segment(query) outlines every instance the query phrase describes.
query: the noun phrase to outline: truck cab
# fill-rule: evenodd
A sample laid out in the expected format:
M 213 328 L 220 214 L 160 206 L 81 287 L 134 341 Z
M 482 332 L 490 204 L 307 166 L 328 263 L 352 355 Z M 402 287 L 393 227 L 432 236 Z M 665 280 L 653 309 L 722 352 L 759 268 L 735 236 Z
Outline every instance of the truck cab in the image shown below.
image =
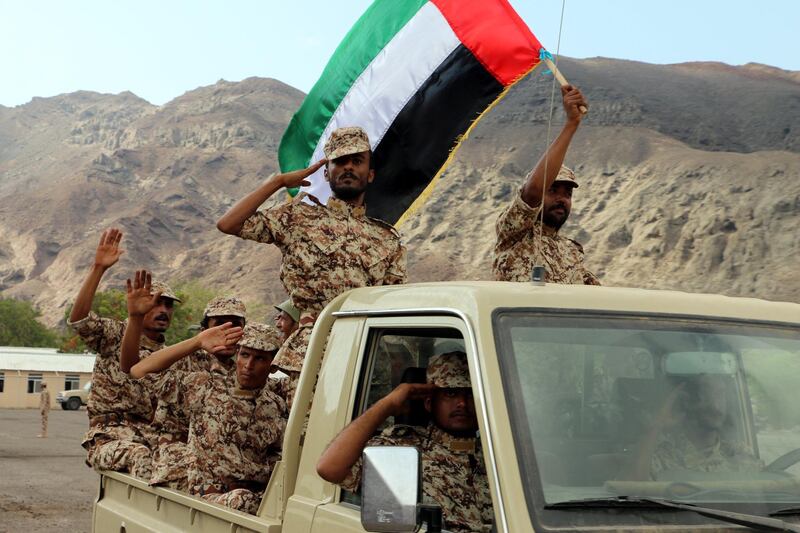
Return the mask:
M 283 456 L 274 469 L 257 516 L 245 515 L 166 488 L 153 487 L 122 473 L 103 472 L 94 515 L 94 531 L 283 531 L 288 532 L 363 531 L 362 510 L 369 491 L 348 492 L 316 475 L 316 464 L 327 444 L 351 421 L 402 381 L 419 381 L 431 356 L 459 349 L 467 355 L 494 515 L 492 531 L 740 530 L 738 523 L 800 531 L 800 414 L 794 390 L 800 381 L 800 305 L 711 295 L 619 288 L 482 282 L 449 282 L 357 289 L 338 297 L 322 312 L 314 328 L 283 443 Z M 425 410 L 412 405 L 409 412 L 385 424 L 427 425 Z M 385 523 L 380 531 L 404 531 L 405 525 Z

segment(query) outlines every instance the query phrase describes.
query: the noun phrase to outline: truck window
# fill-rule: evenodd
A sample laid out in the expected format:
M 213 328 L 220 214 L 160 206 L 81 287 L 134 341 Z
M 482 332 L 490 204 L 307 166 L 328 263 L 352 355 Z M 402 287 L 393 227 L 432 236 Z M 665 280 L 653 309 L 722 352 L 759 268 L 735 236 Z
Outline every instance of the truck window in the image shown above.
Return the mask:
M 464 352 L 464 341 L 461 332 L 453 328 L 375 328 L 370 330 L 359 378 L 358 395 L 356 399 L 353 420 L 359 416 L 373 404 L 403 382 L 425 382 L 425 371 L 429 358 L 434 355 L 458 350 Z M 378 431 L 395 424 L 427 425 L 428 421 L 427 415 L 421 402 L 415 402 L 407 415 L 389 418 Z M 342 501 L 355 505 L 360 505 L 360 494 L 342 491 Z
M 585 499 L 622 496 L 680 499 L 700 505 L 724 507 L 763 514 L 765 510 L 792 507 L 800 501 L 800 412 L 794 391 L 800 379 L 800 332 L 796 326 L 758 325 L 690 318 L 592 316 L 564 313 L 546 315 L 520 310 L 499 312 L 494 315 L 498 351 L 510 413 L 520 439 L 516 440 L 532 518 L 556 526 L 561 515 L 547 509 L 554 504 Z M 626 523 L 625 515 L 596 515 L 615 524 Z M 631 524 L 641 520 L 630 513 Z

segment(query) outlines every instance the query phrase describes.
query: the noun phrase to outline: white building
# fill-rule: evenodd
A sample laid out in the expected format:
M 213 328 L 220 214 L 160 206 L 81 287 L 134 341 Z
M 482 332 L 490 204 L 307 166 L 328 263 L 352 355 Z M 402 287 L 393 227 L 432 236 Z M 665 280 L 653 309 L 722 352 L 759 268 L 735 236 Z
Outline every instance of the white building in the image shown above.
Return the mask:
M 60 353 L 51 348 L 0 347 L 0 408 L 37 408 L 39 404 L 39 395 L 42 383 L 46 383 L 51 397 L 51 408 L 56 406 L 55 398 L 59 391 L 76 389 L 82 387 L 91 380 L 95 358 L 94 354 L 76 354 Z

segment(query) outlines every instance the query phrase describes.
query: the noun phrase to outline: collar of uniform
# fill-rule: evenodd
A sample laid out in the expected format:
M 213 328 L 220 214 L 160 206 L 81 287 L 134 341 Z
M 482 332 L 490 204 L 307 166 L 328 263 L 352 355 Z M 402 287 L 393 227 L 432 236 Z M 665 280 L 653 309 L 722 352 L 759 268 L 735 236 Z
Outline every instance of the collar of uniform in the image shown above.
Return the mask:
M 233 382 L 233 386 L 231 394 L 234 398 L 249 399 L 254 400 L 258 397 L 261 392 L 263 388 L 253 389 L 244 389 L 239 386 L 237 377 Z
M 365 216 L 366 210 L 366 205 L 355 206 L 331 196 L 328 200 L 326 205 L 329 209 L 355 217 L 361 217 Z
M 155 341 L 144 335 L 142 335 L 140 339 L 140 347 L 151 351 L 155 351 L 159 350 L 163 348 L 165 339 L 163 335 L 159 335 L 159 340 Z
M 476 438 L 459 438 L 452 435 L 441 429 L 432 422 L 429 426 L 429 438 L 433 441 L 438 443 L 446 447 L 451 451 L 457 453 L 475 454 L 476 450 Z

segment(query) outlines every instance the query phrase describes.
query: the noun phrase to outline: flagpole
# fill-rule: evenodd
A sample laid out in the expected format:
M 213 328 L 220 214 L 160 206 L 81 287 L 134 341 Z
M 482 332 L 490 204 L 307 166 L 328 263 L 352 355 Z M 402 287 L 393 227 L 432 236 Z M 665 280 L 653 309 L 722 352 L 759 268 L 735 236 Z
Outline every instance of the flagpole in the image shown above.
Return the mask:
M 567 80 L 559 70 L 556 65 L 552 60 L 545 56 L 544 61 L 559 83 L 562 87 L 570 84 Z M 582 114 L 588 113 L 588 109 L 582 105 L 578 107 Z

